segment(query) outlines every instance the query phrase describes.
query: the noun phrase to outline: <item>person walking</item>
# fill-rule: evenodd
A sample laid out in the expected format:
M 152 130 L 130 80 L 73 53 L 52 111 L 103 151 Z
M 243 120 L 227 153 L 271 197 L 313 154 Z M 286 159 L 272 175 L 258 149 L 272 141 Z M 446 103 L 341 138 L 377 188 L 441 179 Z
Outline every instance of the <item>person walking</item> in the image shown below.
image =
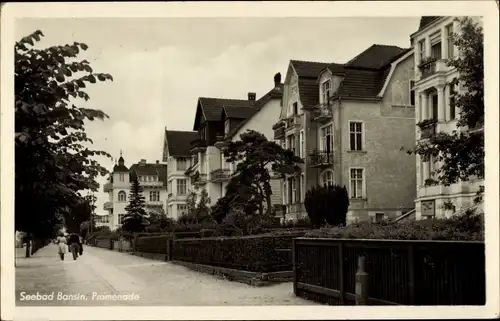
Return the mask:
M 59 232 L 57 237 L 56 242 L 58 249 L 58 253 L 62 261 L 63 259 L 64 261 L 64 255 L 65 257 L 67 243 L 66 238 L 65 238 L 63 233 L 61 232 Z
M 81 252 L 82 247 L 81 244 L 79 235 L 78 235 L 74 233 L 69 236 L 69 244 L 70 250 L 73 256 L 73 259 L 76 260 Z

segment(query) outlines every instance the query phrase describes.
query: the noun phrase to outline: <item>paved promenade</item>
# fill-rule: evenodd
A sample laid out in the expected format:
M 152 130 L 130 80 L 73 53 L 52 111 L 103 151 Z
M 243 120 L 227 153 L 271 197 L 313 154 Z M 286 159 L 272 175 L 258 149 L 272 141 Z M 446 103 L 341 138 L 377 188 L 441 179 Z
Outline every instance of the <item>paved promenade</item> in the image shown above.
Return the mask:
M 74 261 L 68 254 L 63 262 L 58 258 L 56 246 L 52 244 L 40 249 L 32 258 L 24 258 L 22 249 L 16 250 L 16 305 L 21 306 L 100 306 L 104 305 L 135 306 L 187 306 L 242 305 L 315 305 L 317 304 L 294 296 L 291 282 L 265 287 L 252 287 L 245 284 L 223 280 L 218 277 L 197 272 L 166 262 L 156 261 L 108 250 L 85 246 L 83 256 Z M 28 300 L 27 295 L 35 295 L 39 293 L 38 300 Z M 53 298 L 46 295 L 53 294 Z

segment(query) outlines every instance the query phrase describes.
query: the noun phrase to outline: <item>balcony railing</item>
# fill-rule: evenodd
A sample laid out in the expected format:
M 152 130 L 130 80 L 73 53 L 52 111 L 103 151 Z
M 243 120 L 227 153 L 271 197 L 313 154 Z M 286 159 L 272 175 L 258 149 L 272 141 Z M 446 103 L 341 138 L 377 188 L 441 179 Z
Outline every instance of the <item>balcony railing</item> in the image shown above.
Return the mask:
M 109 182 L 107 184 L 106 182 L 103 186 L 103 189 L 105 193 L 112 191 L 113 187 L 113 183 Z
M 162 187 L 164 183 L 161 181 L 141 181 L 140 184 L 141 185 L 145 187 Z
M 226 181 L 230 179 L 230 170 L 228 169 L 215 169 L 217 170 L 213 170 L 210 175 L 211 177 L 211 181 L 214 182 L 219 182 Z
M 216 139 L 214 146 L 220 149 L 221 149 L 225 148 L 228 144 L 223 135 L 218 135 L 217 134 Z
M 195 153 L 202 152 L 206 150 L 207 146 L 206 140 L 202 139 L 196 139 L 191 142 L 191 152 Z
M 420 126 L 421 135 L 421 139 L 428 139 L 436 135 L 437 127 L 437 123 L 432 121 L 429 122 L 424 124 Z
M 274 139 L 280 139 L 284 137 L 285 135 L 285 129 L 284 127 L 281 127 L 274 129 Z
M 311 153 L 309 157 L 310 157 L 311 167 L 317 167 L 328 166 L 333 165 L 334 160 L 334 156 L 333 152 L 325 152 L 321 151 L 319 152 L 315 152 Z
M 200 173 L 196 173 L 196 174 L 192 176 L 191 181 L 192 185 L 198 186 L 203 185 L 207 183 L 207 175 L 205 174 Z
M 418 67 L 421 73 L 421 79 L 426 78 L 436 73 L 436 69 L 437 59 L 432 57 L 427 57 L 429 58 L 426 58 L 420 63 Z
M 288 117 L 285 121 L 285 126 L 287 131 L 291 129 L 295 129 L 300 127 L 301 125 L 300 120 L 300 116 L 296 115 L 295 115 Z
M 108 210 L 113 209 L 113 203 L 112 201 L 108 201 L 103 204 L 103 208 L 104 210 Z
M 313 120 L 316 121 L 327 121 L 332 119 L 333 115 L 333 109 L 331 105 L 323 104 L 321 104 L 316 107 L 313 111 Z

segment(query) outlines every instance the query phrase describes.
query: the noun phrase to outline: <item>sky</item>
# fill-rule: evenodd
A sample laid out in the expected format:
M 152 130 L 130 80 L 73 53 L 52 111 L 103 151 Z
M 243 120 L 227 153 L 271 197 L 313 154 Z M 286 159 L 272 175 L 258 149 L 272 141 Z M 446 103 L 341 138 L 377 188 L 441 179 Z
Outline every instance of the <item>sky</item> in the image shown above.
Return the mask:
M 103 110 L 111 118 L 101 121 L 87 122 L 86 133 L 94 140 L 93 149 L 106 151 L 117 159 L 122 151 L 127 167 L 143 158 L 150 162 L 161 161 L 165 127 L 171 130 L 192 130 L 198 96 L 245 99 L 248 92 L 256 92 L 258 98 L 274 87 L 273 77 L 278 71 L 285 77 L 290 59 L 341 63 L 346 62 L 373 44 L 395 45 L 405 48 L 410 47 L 410 35 L 417 30 L 420 17 L 377 17 L 347 18 L 326 18 L 25 18 L 16 20 L 15 36 L 17 40 L 39 29 L 45 34 L 36 47 L 44 47 L 82 42 L 90 47 L 78 57 L 89 60 L 95 72 L 110 73 L 115 81 L 89 85 L 87 92 L 91 99 L 78 105 Z M 108 199 L 102 188 L 106 178 L 100 178 L 101 188 L 97 195 L 96 214 L 104 214 L 103 205 Z M 102 165 L 111 170 L 115 161 L 99 157 Z

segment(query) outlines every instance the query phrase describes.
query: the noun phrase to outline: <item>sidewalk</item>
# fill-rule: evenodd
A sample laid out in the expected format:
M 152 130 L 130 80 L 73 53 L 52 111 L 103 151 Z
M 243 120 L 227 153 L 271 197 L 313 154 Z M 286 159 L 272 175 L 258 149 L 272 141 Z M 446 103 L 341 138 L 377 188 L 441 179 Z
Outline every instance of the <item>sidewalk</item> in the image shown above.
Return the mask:
M 16 277 L 16 304 L 20 306 L 100 306 L 104 305 L 135 306 L 190 306 L 259 305 L 317 305 L 316 303 L 296 297 L 293 293 L 292 283 L 286 283 L 265 287 L 252 287 L 248 285 L 220 279 L 215 276 L 199 273 L 171 263 L 151 260 L 124 253 L 86 246 L 84 248 L 84 254 L 75 261 L 69 255 L 63 262 L 58 258 L 56 245 L 51 244 L 39 250 L 32 258 L 17 258 Z M 34 301 L 21 300 L 21 292 L 32 295 L 54 294 L 54 298 Z M 117 300 L 102 297 L 109 294 L 128 295 Z

